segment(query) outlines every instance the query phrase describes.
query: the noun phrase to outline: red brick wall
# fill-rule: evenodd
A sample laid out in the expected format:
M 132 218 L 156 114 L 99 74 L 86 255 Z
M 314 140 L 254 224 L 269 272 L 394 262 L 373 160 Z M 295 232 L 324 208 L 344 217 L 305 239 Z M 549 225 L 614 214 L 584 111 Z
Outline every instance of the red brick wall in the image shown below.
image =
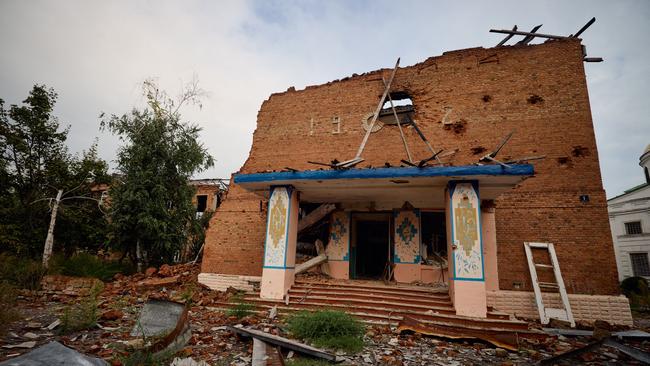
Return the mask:
M 564 278 L 570 292 L 609 294 L 617 293 L 616 269 L 592 123 L 580 43 L 576 40 L 546 42 L 542 45 L 506 47 L 488 49 L 476 48 L 450 52 L 398 70 L 391 90 L 409 92 L 416 108 L 415 119 L 435 148 L 461 149 L 452 162 L 454 166 L 475 163 L 481 154 L 472 154 L 472 148 L 483 147 L 490 151 L 510 130 L 516 133 L 500 154 L 500 158 L 546 155 L 547 159 L 535 162 L 536 175 L 496 201 L 496 219 L 500 289 L 513 289 L 513 282 L 520 282 L 525 290 L 531 289 L 523 248 L 523 241 L 550 241 L 555 243 Z M 240 172 L 247 173 L 282 169 L 287 166 L 302 170 L 317 168 L 307 160 L 326 162 L 332 159 L 345 160 L 353 157 L 365 132 L 361 125 L 361 118 L 374 110 L 383 90 L 381 75 L 389 76 L 387 68 L 296 91 L 291 88 L 286 92 L 271 95 L 262 105 L 250 155 Z M 228 197 L 215 216 L 208 235 L 203 272 L 261 274 L 266 213 L 260 212 L 260 198 L 233 185 Z M 357 167 L 382 166 L 387 162 L 397 167 L 405 156 L 397 128 L 387 126 L 370 137 L 363 156 L 366 160 Z M 415 160 L 431 155 L 411 126 L 404 130 Z M 341 119 L 341 134 L 332 134 L 334 115 Z M 462 127 L 454 129 L 442 123 L 448 107 L 452 109 L 446 119 Z M 581 203 L 578 197 L 584 193 L 590 196 L 589 203 Z M 310 121 L 313 117 L 314 127 L 310 134 Z

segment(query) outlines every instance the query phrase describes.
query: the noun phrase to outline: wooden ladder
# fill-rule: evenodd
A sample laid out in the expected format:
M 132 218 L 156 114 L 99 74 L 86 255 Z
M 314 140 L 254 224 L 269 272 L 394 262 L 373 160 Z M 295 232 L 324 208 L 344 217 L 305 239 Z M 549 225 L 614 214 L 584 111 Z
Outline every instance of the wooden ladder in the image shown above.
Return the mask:
M 542 324 L 548 324 L 551 318 L 569 322 L 571 327 L 575 327 L 575 323 L 561 273 L 557 257 L 552 243 L 525 242 L 524 245 L 530 272 L 540 318 Z M 541 288 L 556 289 L 559 293 L 564 308 L 562 309 L 545 307 L 543 302 Z M 534 263 L 532 249 L 543 249 L 547 251 L 551 261 L 550 265 L 546 264 Z M 556 283 L 543 282 L 539 282 L 537 274 L 537 268 L 552 269 L 554 273 Z

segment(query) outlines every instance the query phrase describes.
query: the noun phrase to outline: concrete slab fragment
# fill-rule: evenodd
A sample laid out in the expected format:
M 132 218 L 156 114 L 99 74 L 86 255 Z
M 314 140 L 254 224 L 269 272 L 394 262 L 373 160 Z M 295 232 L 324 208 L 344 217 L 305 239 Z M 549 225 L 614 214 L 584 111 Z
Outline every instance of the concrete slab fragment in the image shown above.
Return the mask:
M 138 321 L 131 332 L 131 336 L 138 336 L 142 338 L 143 334 L 146 338 L 164 336 L 172 332 L 177 327 L 178 323 L 181 318 L 184 311 L 184 305 L 175 302 L 156 300 L 149 300 L 144 306 L 142 310 Z
M 82 354 L 59 343 L 54 341 L 15 358 L 0 362 L 0 366 L 89 366 L 108 366 L 108 363 L 101 359 L 87 356 Z

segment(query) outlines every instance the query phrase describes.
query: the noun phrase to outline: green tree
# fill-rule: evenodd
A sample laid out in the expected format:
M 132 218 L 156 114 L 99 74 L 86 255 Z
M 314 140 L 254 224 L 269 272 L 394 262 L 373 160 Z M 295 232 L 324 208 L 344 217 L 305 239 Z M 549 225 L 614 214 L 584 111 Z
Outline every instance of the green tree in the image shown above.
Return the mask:
M 121 116 L 113 115 L 103 119 L 102 126 L 118 136 L 125 144 L 118 150 L 117 163 L 121 177 L 111 190 L 111 242 L 117 248 L 129 254 L 139 265 L 143 262 L 152 264 L 169 263 L 193 234 L 195 209 L 191 202 L 195 189 L 187 184 L 191 176 L 213 165 L 214 161 L 205 148 L 198 140 L 200 129 L 197 125 L 181 121 L 180 107 L 186 104 L 199 104 L 202 94 L 196 82 L 187 85 L 180 96 L 175 101 L 162 91 L 151 81 L 146 81 L 143 85 L 144 94 L 147 100 L 147 107 L 141 110 L 135 109 Z
M 54 90 L 41 85 L 35 85 L 21 105 L 11 105 L 7 110 L 1 98 L 0 103 L 0 251 L 9 251 L 34 257 L 41 254 L 49 223 L 49 208 L 47 198 L 55 196 L 58 189 L 67 191 L 76 187 L 74 194 L 78 196 L 87 196 L 94 181 L 108 181 L 107 164 L 97 157 L 95 144 L 80 157 L 69 154 L 66 141 L 69 128 L 61 129 L 58 120 L 53 114 L 57 96 Z M 105 225 L 103 214 L 97 209 L 89 210 L 91 200 L 67 201 L 61 208 L 61 223 L 64 230 L 55 231 L 55 240 L 68 248 L 75 247 L 82 241 L 89 245 L 88 235 L 80 234 L 81 230 L 89 231 L 98 228 L 100 232 Z M 95 220 L 89 228 L 81 220 L 72 218 L 79 209 L 88 215 L 84 220 Z M 78 235 L 86 237 L 69 243 L 69 238 Z

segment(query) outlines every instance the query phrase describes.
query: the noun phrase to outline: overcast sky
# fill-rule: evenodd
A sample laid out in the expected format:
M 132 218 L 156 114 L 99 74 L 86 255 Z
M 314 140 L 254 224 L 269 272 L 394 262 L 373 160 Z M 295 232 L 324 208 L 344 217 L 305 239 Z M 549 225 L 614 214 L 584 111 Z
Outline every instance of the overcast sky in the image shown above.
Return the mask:
M 644 181 L 638 158 L 650 140 L 650 1 L 457 1 L 288 1 L 46 1 L 2 0 L 0 4 L 0 97 L 10 104 L 22 101 L 35 83 L 45 84 L 58 92 L 59 98 L 55 113 L 63 124 L 70 124 L 69 145 L 74 152 L 87 149 L 98 136 L 100 156 L 112 162 L 119 140 L 105 132 L 100 132 L 98 115 L 102 112 L 121 114 L 143 103 L 140 86 L 143 79 L 155 77 L 163 88 L 173 93 L 197 74 L 202 88 L 210 93 L 201 110 L 186 108 L 184 117 L 203 126 L 202 140 L 217 161 L 214 167 L 198 177 L 228 177 L 242 165 L 249 151 L 260 105 L 271 93 L 286 90 L 290 85 L 299 88 L 393 65 L 398 56 L 402 57 L 401 66 L 410 65 L 449 50 L 495 45 L 503 36 L 487 32 L 491 28 L 509 28 L 516 24 L 524 31 L 543 23 L 540 32 L 564 35 L 574 33 L 594 15 L 598 20 L 583 36 L 589 55 L 603 57 L 605 62 L 585 65 L 603 177 L 608 198 Z

